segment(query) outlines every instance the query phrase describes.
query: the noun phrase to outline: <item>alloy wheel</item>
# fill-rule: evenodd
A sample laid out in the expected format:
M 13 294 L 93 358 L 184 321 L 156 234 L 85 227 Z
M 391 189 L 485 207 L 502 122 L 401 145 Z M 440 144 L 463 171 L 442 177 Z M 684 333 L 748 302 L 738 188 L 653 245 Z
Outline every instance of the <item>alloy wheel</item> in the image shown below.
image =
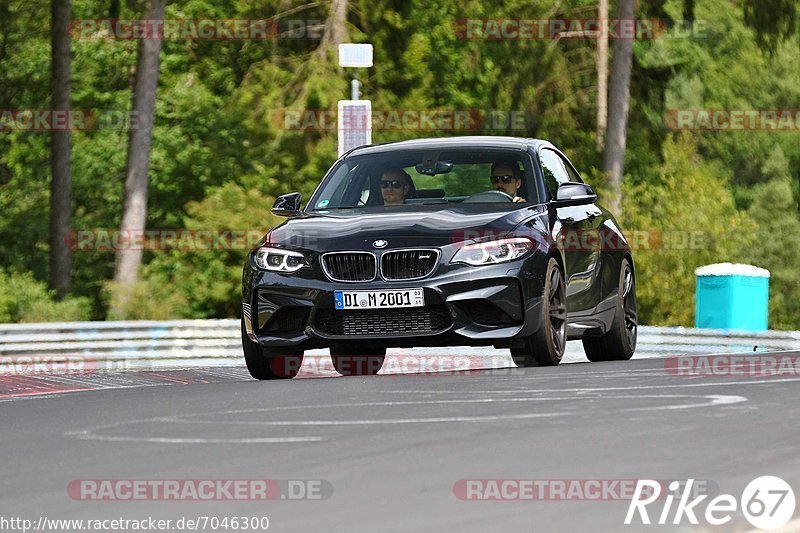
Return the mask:
M 566 321 L 567 317 L 566 304 L 566 292 L 564 283 L 559 268 L 553 267 L 550 272 L 548 303 L 549 303 L 549 311 L 550 333 L 552 340 L 553 348 L 559 359 L 563 356 L 566 340 Z
M 625 327 L 627 339 L 630 347 L 635 347 L 636 343 L 638 326 L 637 307 L 635 292 L 635 280 L 630 266 L 626 262 L 623 277 L 623 304 Z

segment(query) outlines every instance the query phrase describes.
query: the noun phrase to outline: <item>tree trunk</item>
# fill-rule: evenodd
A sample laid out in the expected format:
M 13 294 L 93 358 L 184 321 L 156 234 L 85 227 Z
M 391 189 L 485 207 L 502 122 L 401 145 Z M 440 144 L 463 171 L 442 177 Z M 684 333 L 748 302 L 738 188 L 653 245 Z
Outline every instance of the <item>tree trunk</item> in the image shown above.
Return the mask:
M 330 33 L 330 44 L 338 49 L 338 45 L 344 43 L 347 38 L 347 29 L 346 25 L 347 17 L 347 0 L 332 0 L 330 23 L 329 29 Z
M 619 213 L 621 202 L 621 187 L 624 170 L 624 161 L 626 146 L 626 133 L 628 118 L 630 98 L 630 85 L 633 56 L 633 38 L 619 38 L 614 41 L 610 77 L 608 123 L 604 162 L 604 168 L 609 180 L 610 197 L 606 204 L 612 212 Z M 634 19 L 635 11 L 635 0 L 618 0 L 617 18 L 624 20 Z
M 692 27 L 694 23 L 695 0 L 684 0 L 683 5 L 683 23 L 684 27 L 688 29 Z
M 599 24 L 600 28 L 598 37 L 596 65 L 597 65 L 597 110 L 596 133 L 596 148 L 598 152 L 602 152 L 605 145 L 605 135 L 607 127 L 608 113 L 608 21 L 609 11 L 608 0 L 599 0 L 598 13 Z
M 323 59 L 327 59 L 330 50 L 333 50 L 335 54 L 338 54 L 338 45 L 346 42 L 348 38 L 347 31 L 347 20 L 348 0 L 332 0 L 330 13 L 325 23 L 325 29 L 320 43 L 316 51 L 317 56 Z
M 57 291 L 58 296 L 63 296 L 69 291 L 71 284 L 71 256 L 68 240 L 71 223 L 71 133 L 68 129 L 63 131 L 53 131 L 51 135 L 51 172 L 52 176 L 50 206 L 50 273 L 49 282 L 50 288 Z M 71 110 L 71 88 L 70 71 L 71 65 L 69 28 L 71 16 L 71 0 L 51 0 L 52 15 L 51 20 L 51 105 L 53 110 Z
M 121 228 L 122 235 L 130 239 L 144 232 L 146 218 L 150 157 L 161 44 L 159 37 L 146 37 L 139 42 L 132 106 L 132 125 L 129 138 Z M 117 290 L 115 306 L 118 310 L 123 309 L 133 285 L 137 282 L 143 252 L 135 246 L 121 246 L 116 255 L 115 281 Z M 166 0 L 151 0 L 147 15 L 148 19 L 163 19 Z

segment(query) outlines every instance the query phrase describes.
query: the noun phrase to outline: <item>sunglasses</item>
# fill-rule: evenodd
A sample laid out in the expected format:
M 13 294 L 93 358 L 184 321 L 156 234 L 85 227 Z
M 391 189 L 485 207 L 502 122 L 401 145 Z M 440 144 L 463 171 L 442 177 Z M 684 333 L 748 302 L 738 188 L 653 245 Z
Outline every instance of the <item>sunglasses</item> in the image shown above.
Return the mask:
M 389 188 L 398 189 L 404 186 L 405 182 L 402 180 L 381 180 L 381 188 Z
M 495 175 L 491 176 L 491 181 L 494 185 L 502 181 L 505 184 L 511 183 L 511 182 L 516 180 L 515 176 L 510 175 L 494 176 Z

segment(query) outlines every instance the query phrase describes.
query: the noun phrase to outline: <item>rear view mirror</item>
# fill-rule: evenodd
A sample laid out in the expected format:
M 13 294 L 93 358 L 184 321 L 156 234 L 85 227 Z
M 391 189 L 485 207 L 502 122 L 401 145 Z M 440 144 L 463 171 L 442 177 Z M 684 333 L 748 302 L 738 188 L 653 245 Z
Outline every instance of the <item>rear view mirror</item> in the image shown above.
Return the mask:
M 451 172 L 453 168 L 453 161 L 437 161 L 435 162 L 427 162 L 414 165 L 416 172 L 420 174 L 433 176 L 439 174 L 445 174 Z
M 287 194 L 278 197 L 275 202 L 272 209 L 272 213 L 279 216 L 283 216 L 287 217 L 298 216 L 301 214 L 300 209 L 301 205 L 302 195 L 300 192 L 295 192 Z
M 591 204 L 597 202 L 597 196 L 591 187 L 583 183 L 575 182 L 566 182 L 561 184 L 557 190 L 556 196 L 553 202 L 556 207 L 565 207 Z

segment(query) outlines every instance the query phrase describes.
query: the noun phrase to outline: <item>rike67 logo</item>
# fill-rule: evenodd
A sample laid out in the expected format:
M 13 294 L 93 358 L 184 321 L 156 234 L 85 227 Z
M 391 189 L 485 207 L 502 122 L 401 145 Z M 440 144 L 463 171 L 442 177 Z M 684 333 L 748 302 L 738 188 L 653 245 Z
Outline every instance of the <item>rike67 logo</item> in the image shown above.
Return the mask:
M 676 481 L 670 483 L 666 497 L 662 497 L 661 483 L 654 480 L 638 480 L 636 488 L 624 522 L 627 526 L 637 522 L 646 525 L 656 524 L 660 525 L 699 524 L 698 515 L 704 518 L 706 524 L 717 526 L 726 524 L 732 520 L 734 514 L 739 508 L 749 523 L 754 527 L 765 530 L 777 529 L 787 524 L 794 514 L 796 501 L 793 490 L 787 482 L 777 476 L 762 476 L 751 481 L 745 488 L 739 500 L 729 494 L 721 494 L 706 502 L 707 494 L 703 494 L 691 499 L 694 479 L 688 479 L 685 485 Z M 659 511 L 658 507 L 663 501 L 663 507 Z M 648 511 L 656 513 L 652 518 Z M 705 510 L 701 514 L 703 503 Z M 649 506 L 658 501 L 657 505 Z

